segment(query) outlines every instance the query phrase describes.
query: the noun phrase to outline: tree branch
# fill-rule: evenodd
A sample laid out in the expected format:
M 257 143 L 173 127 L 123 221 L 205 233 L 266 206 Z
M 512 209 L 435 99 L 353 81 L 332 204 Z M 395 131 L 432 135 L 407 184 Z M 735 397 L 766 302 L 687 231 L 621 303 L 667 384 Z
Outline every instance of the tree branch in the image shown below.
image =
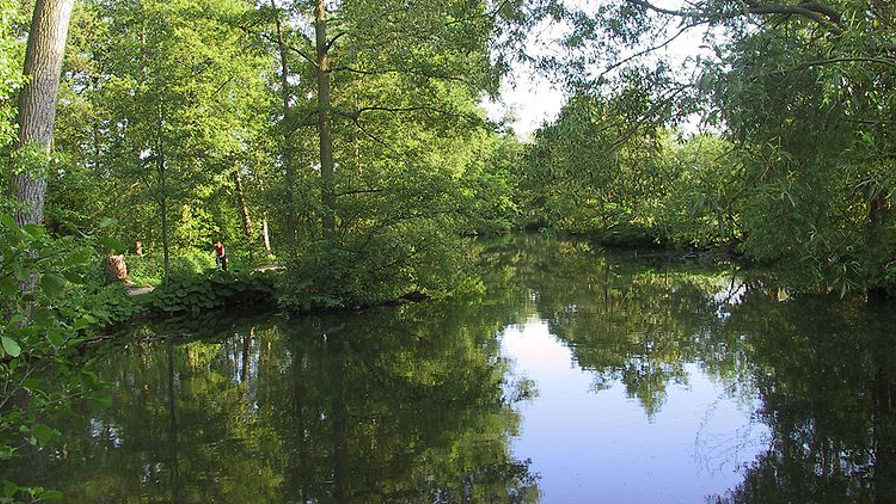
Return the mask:
M 836 57 L 825 59 L 812 61 L 802 64 L 799 68 L 806 68 L 838 63 L 861 62 L 873 63 L 888 66 L 892 68 L 896 68 L 896 59 L 868 57 Z
M 639 52 L 625 58 L 609 66 L 598 75 L 597 79 L 600 80 L 610 72 L 635 59 L 663 48 L 670 44 L 687 31 L 709 21 L 703 20 L 685 26 L 673 36 L 661 44 L 647 48 Z
M 339 33 L 333 37 L 325 44 L 324 51 L 325 52 L 329 51 L 338 39 L 347 34 L 349 32 L 341 32 Z
M 714 20 L 730 19 L 750 14 L 757 15 L 769 14 L 798 15 L 809 19 L 819 24 L 828 27 L 834 34 L 842 34 L 840 26 L 841 17 L 839 13 L 833 9 L 822 5 L 816 2 L 804 2 L 797 4 L 787 4 L 761 5 L 754 0 L 744 0 L 746 9 L 719 14 L 712 14 L 694 10 L 690 11 L 669 9 L 659 7 L 646 0 L 623 0 L 627 2 L 661 14 L 691 19 Z
M 281 42 L 272 37 L 260 31 L 254 31 L 244 26 L 240 26 L 239 28 L 246 33 L 252 35 L 260 37 L 271 43 L 278 44 Z M 299 49 L 283 42 L 283 46 L 297 54 L 310 63 L 316 68 L 319 67 L 318 62 Z

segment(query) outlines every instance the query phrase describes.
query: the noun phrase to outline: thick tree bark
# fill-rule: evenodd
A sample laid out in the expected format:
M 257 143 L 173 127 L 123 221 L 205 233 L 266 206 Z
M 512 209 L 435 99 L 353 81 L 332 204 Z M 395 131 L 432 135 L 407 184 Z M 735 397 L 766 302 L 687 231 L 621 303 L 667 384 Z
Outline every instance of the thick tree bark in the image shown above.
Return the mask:
M 19 138 L 14 146 L 15 150 L 34 147 L 47 153 L 51 151 L 55 116 L 55 106 L 66 41 L 74 0 L 37 0 L 33 15 L 26 53 L 24 72 L 28 79 L 19 96 L 18 111 Z M 42 223 L 46 188 L 46 174 L 33 167 L 24 167 L 23 171 L 10 177 L 10 190 L 16 201 L 22 204 L 15 217 L 19 225 Z
M 288 65 L 288 49 L 283 37 L 281 21 L 278 13 L 275 18 L 277 34 L 277 38 L 281 69 L 281 91 L 283 115 L 282 125 L 283 141 L 282 151 L 285 179 L 287 207 L 285 219 L 286 229 L 286 241 L 289 248 L 294 249 L 296 245 L 297 235 L 297 225 L 295 215 L 295 198 L 294 194 L 295 182 L 295 156 L 290 137 L 292 113 L 291 102 L 292 98 L 288 81 L 289 70 Z M 276 11 L 275 0 L 271 0 L 271 7 Z
M 323 223 L 326 230 L 330 232 L 334 231 L 336 227 L 335 211 L 334 168 L 332 137 L 330 119 L 331 111 L 329 53 L 329 44 L 326 33 L 326 12 L 324 0 L 317 0 L 315 15 L 315 38 L 318 62 L 316 72 L 318 91 L 318 124 L 322 190 L 322 201 L 324 210 Z
M 238 207 L 245 235 L 247 239 L 251 239 L 251 234 L 252 224 L 247 205 L 241 177 L 240 168 L 235 168 L 233 174 L 235 189 L 237 199 Z

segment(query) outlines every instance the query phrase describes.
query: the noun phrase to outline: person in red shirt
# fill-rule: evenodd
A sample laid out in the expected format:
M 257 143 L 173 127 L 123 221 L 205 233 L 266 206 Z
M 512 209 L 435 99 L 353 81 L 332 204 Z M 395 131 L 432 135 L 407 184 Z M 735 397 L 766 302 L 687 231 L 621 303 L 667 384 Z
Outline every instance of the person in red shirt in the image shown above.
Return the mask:
M 227 271 L 227 265 L 225 249 L 221 241 L 219 239 L 215 244 L 216 263 L 222 270 Z

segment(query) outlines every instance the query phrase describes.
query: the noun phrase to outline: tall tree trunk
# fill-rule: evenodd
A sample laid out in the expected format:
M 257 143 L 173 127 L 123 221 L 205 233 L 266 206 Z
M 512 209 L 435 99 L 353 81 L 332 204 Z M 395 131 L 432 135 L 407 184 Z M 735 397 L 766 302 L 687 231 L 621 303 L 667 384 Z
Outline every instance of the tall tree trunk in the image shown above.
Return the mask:
M 251 239 L 251 231 L 252 225 L 250 215 L 247 206 L 240 170 L 238 167 L 234 169 L 233 175 L 238 206 L 244 230 L 244 233 L 247 239 Z
M 326 33 L 326 12 L 324 0 L 317 0 L 315 15 L 315 38 L 318 61 L 316 72 L 318 91 L 318 124 L 322 190 L 322 200 L 324 211 L 323 222 L 325 230 L 332 232 L 336 227 L 335 212 L 334 167 L 331 126 L 330 121 L 331 98 L 330 93 L 329 44 Z
M 164 107 L 162 106 L 159 111 L 156 162 L 158 182 L 158 199 L 160 211 L 163 252 L 164 276 L 164 284 L 169 284 L 170 278 L 170 258 L 169 237 L 167 217 L 167 172 L 164 145 Z
M 281 93 L 283 114 L 282 125 L 282 153 L 285 177 L 287 208 L 285 219 L 286 226 L 287 244 L 291 250 L 295 250 L 297 235 L 297 225 L 295 215 L 295 198 L 294 194 L 295 182 L 295 155 L 291 140 L 291 127 L 292 111 L 291 102 L 292 98 L 288 80 L 289 71 L 288 62 L 288 50 L 283 35 L 280 14 L 276 12 L 276 24 L 278 48 L 281 67 Z M 277 10 L 275 2 L 270 0 L 272 10 Z
M 18 113 L 19 139 L 13 147 L 17 150 L 33 146 L 48 154 L 52 147 L 52 140 L 55 118 L 55 106 L 68 29 L 74 0 L 36 0 L 26 52 L 24 72 L 28 79 L 19 96 Z M 42 223 L 46 188 L 46 174 L 32 166 L 10 177 L 10 191 L 14 199 L 23 205 L 16 213 L 16 221 L 21 225 L 32 223 L 37 224 Z

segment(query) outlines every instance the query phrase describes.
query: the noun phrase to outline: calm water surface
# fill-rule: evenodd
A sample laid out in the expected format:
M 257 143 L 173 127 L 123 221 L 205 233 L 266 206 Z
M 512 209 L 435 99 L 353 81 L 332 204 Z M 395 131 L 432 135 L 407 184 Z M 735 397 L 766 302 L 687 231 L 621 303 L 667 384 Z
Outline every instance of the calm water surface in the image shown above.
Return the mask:
M 686 264 L 601 251 L 585 243 L 526 237 L 474 247 L 482 264 L 476 289 L 450 302 L 428 302 L 329 317 L 229 319 L 225 315 L 133 329 L 145 341 L 107 350 L 90 366 L 111 385 L 112 405 L 105 409 L 79 404 L 76 415 L 56 421 L 66 441 L 7 471 L 29 475 L 66 492 L 66 502 L 319 502 L 324 503 L 439 502 L 649 503 L 896 502 L 896 321 L 891 307 L 869 307 L 860 301 L 811 296 L 791 297 L 769 281 L 735 273 L 733 267 Z

